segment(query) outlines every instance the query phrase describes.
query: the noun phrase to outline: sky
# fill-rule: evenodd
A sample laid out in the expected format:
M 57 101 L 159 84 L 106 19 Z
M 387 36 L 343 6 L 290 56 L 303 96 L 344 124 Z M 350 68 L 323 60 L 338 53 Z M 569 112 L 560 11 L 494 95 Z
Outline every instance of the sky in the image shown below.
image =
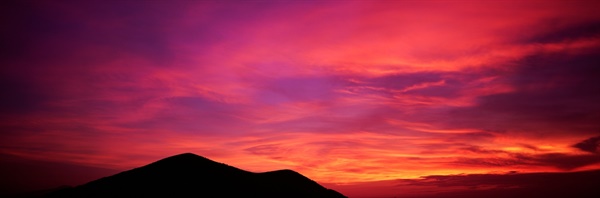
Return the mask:
M 293 169 L 318 182 L 333 185 L 376 184 L 381 181 L 426 178 L 437 175 L 554 172 L 567 172 L 600 169 L 600 22 L 599 3 L 592 1 L 321 1 L 304 0 L 286 1 L 161 1 L 57 1 L 6 1 L 0 7 L 0 91 L 0 159 L 5 162 L 33 162 L 60 163 L 63 171 L 73 166 L 94 170 L 75 181 L 89 180 L 91 174 L 101 175 L 135 168 L 175 154 L 190 152 L 247 170 L 258 172 L 280 169 Z M 56 166 L 36 165 L 38 171 L 56 172 Z M 7 164 L 2 171 L 10 172 Z

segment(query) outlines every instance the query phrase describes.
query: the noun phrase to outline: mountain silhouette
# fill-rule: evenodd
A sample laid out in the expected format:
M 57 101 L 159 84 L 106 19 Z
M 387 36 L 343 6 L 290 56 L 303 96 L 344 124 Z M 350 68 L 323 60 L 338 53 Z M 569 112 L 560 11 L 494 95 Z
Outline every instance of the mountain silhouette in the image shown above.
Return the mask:
M 86 197 L 90 198 L 121 197 L 244 197 L 283 197 L 298 198 L 302 197 L 341 198 L 345 196 L 331 189 L 327 189 L 306 177 L 292 170 L 282 170 L 260 173 L 249 172 L 190 153 L 185 153 L 163 159 L 145 166 L 119 173 L 115 175 L 99 179 L 77 187 L 63 189 L 49 193 L 44 197 L 57 198 Z

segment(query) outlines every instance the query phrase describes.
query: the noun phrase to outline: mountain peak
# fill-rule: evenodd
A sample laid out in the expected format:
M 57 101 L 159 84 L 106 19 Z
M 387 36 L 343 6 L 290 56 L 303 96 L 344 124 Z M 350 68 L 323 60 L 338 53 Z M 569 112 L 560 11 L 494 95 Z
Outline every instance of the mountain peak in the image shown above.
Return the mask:
M 183 153 L 164 158 L 148 165 L 146 166 L 150 166 L 158 164 L 166 164 L 182 166 L 192 166 L 190 167 L 198 166 L 202 166 L 210 164 L 223 164 L 218 162 L 217 162 L 196 154 L 192 153 Z
M 187 152 L 185 153 L 183 153 L 172 156 L 170 157 L 202 157 L 193 153 Z
M 180 154 L 174 155 L 163 159 L 158 161 L 171 160 L 181 160 L 198 159 L 204 159 L 208 160 L 208 158 L 203 157 L 199 155 L 192 153 L 182 153 Z
M 49 197 L 179 197 L 239 197 L 243 196 L 258 197 L 346 197 L 341 194 L 324 187 L 295 171 L 286 169 L 262 173 L 254 173 L 243 170 L 191 153 L 183 153 L 162 159 L 150 164 L 91 182 L 74 188 L 62 190 L 49 195 Z M 224 191 L 220 189 L 228 189 Z
M 155 163 L 160 162 L 164 162 L 181 163 L 178 161 L 182 161 L 201 160 L 205 160 L 212 161 L 207 158 L 197 155 L 193 153 L 184 153 L 175 155 L 159 160 Z

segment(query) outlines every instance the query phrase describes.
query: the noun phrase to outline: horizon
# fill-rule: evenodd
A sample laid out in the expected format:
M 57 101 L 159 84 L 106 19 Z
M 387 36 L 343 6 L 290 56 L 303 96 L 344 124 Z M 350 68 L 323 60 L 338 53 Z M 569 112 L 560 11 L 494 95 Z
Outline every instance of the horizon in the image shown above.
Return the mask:
M 0 183 L 0 192 L 78 184 L 141 166 L 174 154 L 189 152 L 252 172 L 292 169 L 321 184 L 341 189 L 366 196 L 376 191 L 385 193 L 377 196 L 400 196 L 394 191 L 421 192 L 433 189 L 408 182 L 440 176 L 458 176 L 451 179 L 468 183 L 461 175 L 502 175 L 536 173 L 566 173 L 600 169 L 600 42 L 600 2 L 586 1 L 280 1 L 7 1 L 0 4 L 0 20 L 4 28 L 0 32 L 0 85 L 4 93 L 0 100 L 0 173 L 7 175 Z M 48 179 L 36 179 L 34 174 L 47 175 Z
M 595 186 L 600 180 L 600 169 L 570 172 L 537 172 L 521 173 L 517 172 L 477 174 L 437 175 L 424 176 L 417 179 L 404 179 L 382 180 L 374 182 L 365 182 L 338 184 L 316 182 L 326 189 L 333 189 L 349 197 L 362 198 L 382 198 L 386 197 L 405 198 L 419 197 L 424 198 L 454 198 L 501 197 L 520 196 L 537 197 L 560 196 L 595 197 L 600 191 Z M 237 168 L 233 165 L 211 160 L 200 155 L 188 152 L 165 157 L 139 167 L 108 174 L 100 175 L 92 179 L 82 180 L 72 185 L 64 185 L 18 191 L 0 191 L 0 195 L 11 197 L 35 197 L 40 192 L 56 192 L 60 189 L 65 190 L 91 185 L 106 184 L 112 184 L 107 179 L 113 181 L 123 181 L 123 176 L 136 180 L 142 179 L 133 177 L 131 171 L 138 170 L 134 175 L 139 175 L 142 169 L 145 175 L 160 173 L 155 171 L 173 172 L 174 168 L 178 171 L 184 170 L 193 172 L 214 171 L 220 172 L 224 170 L 236 172 L 240 171 L 250 173 L 257 176 L 266 173 L 274 173 L 287 170 L 298 174 L 295 170 L 283 169 L 273 170 L 262 172 L 253 172 Z M 55 177 L 76 177 L 87 174 L 77 169 L 83 167 L 72 166 L 69 170 L 59 170 Z M 279 176 L 280 182 L 303 182 L 295 178 L 286 177 L 285 174 Z M 181 175 L 174 175 L 183 181 L 191 179 Z M 214 169 L 213 164 L 230 168 L 224 169 Z M 32 178 L 43 178 L 44 175 L 34 174 Z M 43 162 L 36 162 L 40 167 L 48 165 Z M 200 163 L 192 158 L 204 159 Z M 191 166 L 182 163 L 191 163 L 196 166 Z M 123 174 L 129 172 L 128 177 Z M 548 187 L 555 188 L 548 191 Z M 315 181 L 309 178 L 304 178 L 311 181 Z M 71 182 L 75 180 L 63 180 Z M 100 179 L 105 181 L 99 183 Z M 56 168 L 49 171 L 56 171 Z M 160 170 L 155 167 L 162 167 Z

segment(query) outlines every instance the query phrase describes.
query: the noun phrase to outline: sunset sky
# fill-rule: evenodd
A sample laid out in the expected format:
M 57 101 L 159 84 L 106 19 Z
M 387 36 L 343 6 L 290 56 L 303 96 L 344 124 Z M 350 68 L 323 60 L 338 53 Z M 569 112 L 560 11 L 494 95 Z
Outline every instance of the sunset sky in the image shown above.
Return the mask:
M 343 185 L 362 183 L 374 184 L 384 180 L 411 179 L 435 175 L 580 171 L 600 169 L 600 1 L 314 1 L 310 0 L 280 1 L 111 1 L 10 1 L 0 5 L 0 91 L 0 156 L 5 161 L 12 159 L 40 161 L 82 167 L 122 171 L 141 166 L 171 155 L 190 152 L 247 170 L 258 172 L 285 168 L 295 170 L 320 183 Z

